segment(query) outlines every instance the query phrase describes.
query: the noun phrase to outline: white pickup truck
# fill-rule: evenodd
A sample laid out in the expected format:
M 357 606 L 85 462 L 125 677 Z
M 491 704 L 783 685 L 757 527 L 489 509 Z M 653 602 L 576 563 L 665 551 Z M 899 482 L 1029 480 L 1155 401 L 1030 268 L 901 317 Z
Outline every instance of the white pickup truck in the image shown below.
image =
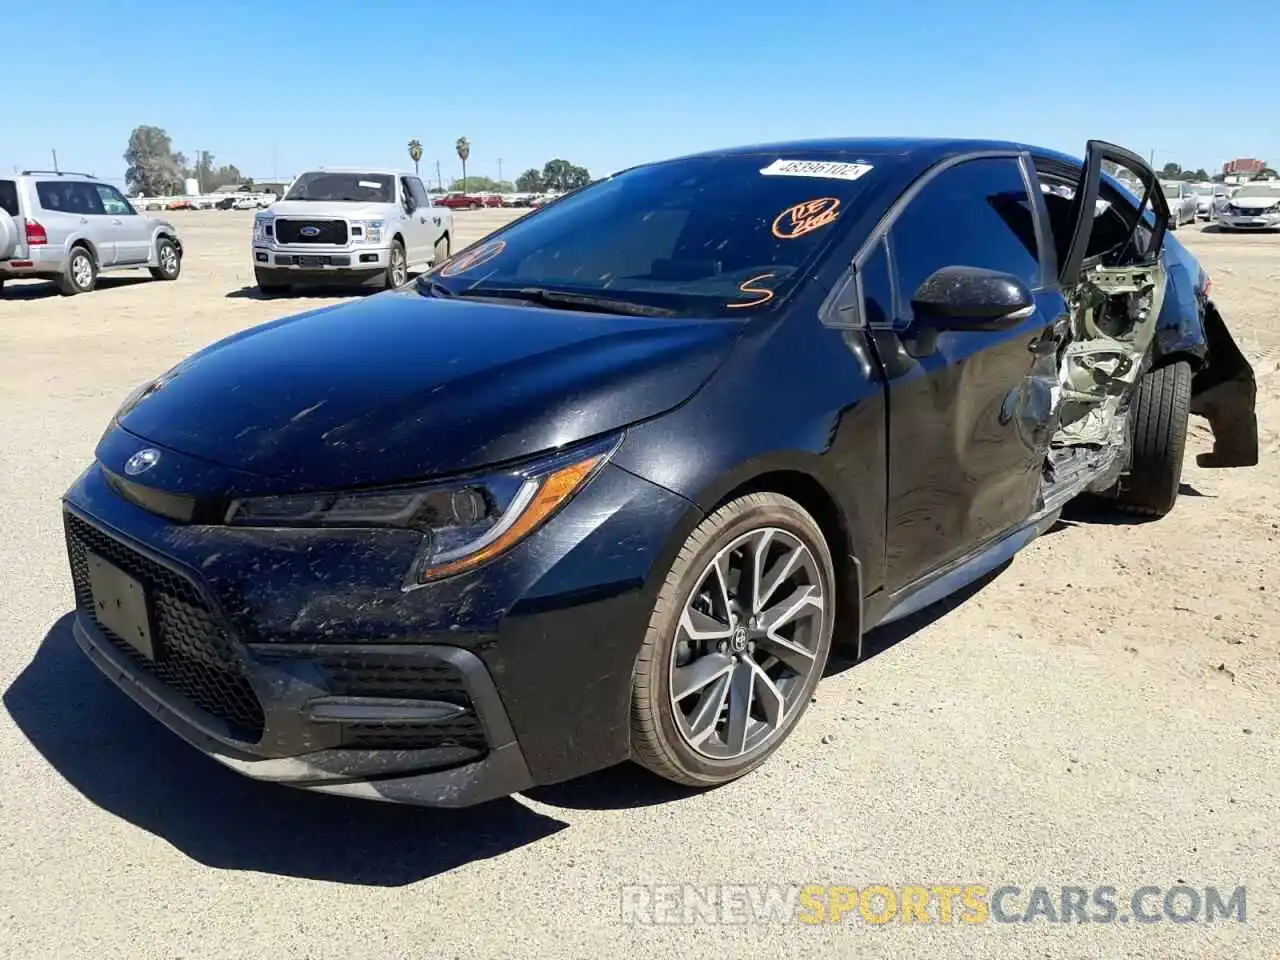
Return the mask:
M 432 204 L 420 179 L 411 173 L 365 168 L 322 168 L 300 175 L 283 198 L 255 216 L 252 245 L 256 285 L 265 294 L 285 293 L 293 285 L 351 283 L 392 289 L 407 282 L 410 268 L 436 263 L 450 256 L 453 233 L 452 212 Z

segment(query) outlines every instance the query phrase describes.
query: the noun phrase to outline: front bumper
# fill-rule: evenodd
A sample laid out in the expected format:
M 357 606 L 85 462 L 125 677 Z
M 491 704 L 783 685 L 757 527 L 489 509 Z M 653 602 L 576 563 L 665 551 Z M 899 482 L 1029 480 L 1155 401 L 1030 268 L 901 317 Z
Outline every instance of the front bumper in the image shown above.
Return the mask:
M 624 760 L 629 755 L 630 673 L 649 618 L 646 579 L 672 528 L 691 508 L 686 501 L 620 469 L 606 467 L 556 518 L 509 553 L 469 574 L 404 591 L 402 577 L 416 550 L 407 531 L 289 531 L 199 526 L 172 522 L 121 494 L 101 464 L 94 464 L 67 491 L 64 510 L 69 557 L 76 590 L 76 637 L 87 654 L 117 685 L 188 742 L 242 774 L 314 790 L 428 805 L 468 806 L 542 783 L 558 782 Z M 142 585 L 157 653 L 150 659 L 98 618 L 88 556 L 98 557 Z M 179 454 L 165 451 L 177 472 L 191 478 Z
M 1280 229 L 1280 214 L 1243 215 L 1222 213 L 1218 215 L 1217 222 L 1220 226 L 1228 229 L 1249 230 L 1265 230 Z
M 318 247 L 304 244 L 282 245 L 256 240 L 253 244 L 253 260 L 255 268 L 286 272 L 290 274 L 330 276 L 340 280 L 343 275 L 359 274 L 370 275 L 384 273 L 390 262 L 390 247 L 351 244 L 344 247 Z

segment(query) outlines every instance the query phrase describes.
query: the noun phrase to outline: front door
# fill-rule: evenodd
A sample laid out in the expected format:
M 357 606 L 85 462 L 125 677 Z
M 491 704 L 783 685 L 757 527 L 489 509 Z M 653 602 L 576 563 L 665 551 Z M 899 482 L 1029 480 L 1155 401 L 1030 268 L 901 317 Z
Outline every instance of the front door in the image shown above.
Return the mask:
M 115 187 L 105 184 L 95 184 L 94 187 L 101 203 L 106 223 L 112 232 L 115 246 L 115 265 L 133 264 L 138 265 L 145 264 L 151 256 L 151 233 L 147 219 L 139 215 L 129 202 Z
M 1020 158 L 1008 156 L 969 159 L 930 178 L 895 220 L 886 237 L 881 267 L 869 262 L 864 270 L 882 269 L 893 289 L 891 321 L 870 332 L 888 377 L 889 431 L 886 585 L 893 592 L 1021 524 L 1038 507 L 1042 473 L 1051 433 L 1051 394 L 1057 373 L 1054 348 L 1066 305 L 1053 278 L 1043 270 L 1032 203 Z M 946 266 L 979 267 L 1014 275 L 1035 294 L 1035 310 L 1001 329 L 935 330 L 918 321 L 912 310 L 912 295 L 934 272 Z

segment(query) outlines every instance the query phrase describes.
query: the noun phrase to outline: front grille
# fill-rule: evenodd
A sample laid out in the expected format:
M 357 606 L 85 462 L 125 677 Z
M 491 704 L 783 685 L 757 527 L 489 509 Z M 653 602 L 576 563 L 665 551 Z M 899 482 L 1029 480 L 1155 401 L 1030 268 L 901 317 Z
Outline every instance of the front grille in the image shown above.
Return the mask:
M 431 700 L 452 703 L 466 708 L 467 712 L 449 720 L 432 724 L 358 723 L 344 725 L 343 746 L 373 749 L 422 749 L 456 747 L 483 753 L 487 747 L 483 729 L 468 693 L 464 678 L 459 670 L 447 662 L 433 659 L 426 660 L 407 651 L 403 654 L 347 652 L 318 654 L 317 662 L 326 675 L 330 692 L 335 695 Z
M 277 218 L 275 222 L 275 237 L 277 242 L 285 244 L 316 244 L 345 245 L 348 240 L 348 224 L 342 220 L 300 220 Z M 312 230 L 316 231 L 315 235 L 304 235 Z
M 262 737 L 264 722 L 262 705 L 248 682 L 243 649 L 218 626 L 198 590 L 187 578 L 154 561 L 71 514 L 63 515 L 78 612 L 92 619 L 112 645 L 139 668 L 213 716 L 230 725 L 234 737 L 253 744 Z M 86 552 L 92 552 L 141 582 L 149 600 L 157 653 L 155 661 L 148 659 L 98 621 L 94 611 Z

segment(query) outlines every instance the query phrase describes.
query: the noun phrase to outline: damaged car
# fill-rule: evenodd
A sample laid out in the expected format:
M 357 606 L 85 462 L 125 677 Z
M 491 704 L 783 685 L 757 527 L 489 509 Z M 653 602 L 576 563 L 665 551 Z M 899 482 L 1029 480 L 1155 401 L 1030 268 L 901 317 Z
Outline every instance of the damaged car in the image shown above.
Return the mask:
M 133 391 L 63 500 L 79 645 L 115 684 L 193 746 L 246 776 L 324 792 L 429 805 L 470 805 L 632 759 L 675 783 L 713 787 L 763 764 L 802 719 L 835 642 L 858 654 L 866 631 L 908 615 L 989 573 L 1054 523 L 1069 500 L 1088 495 L 1140 514 L 1163 516 L 1175 507 L 1190 414 L 1205 417 L 1216 438 L 1204 466 L 1245 467 L 1258 460 L 1254 378 L 1195 259 L 1168 233 L 1171 214 L 1155 173 L 1136 154 L 1091 141 L 1082 160 L 1017 142 L 864 139 L 797 142 L 722 150 L 634 167 L 606 178 L 488 236 L 396 291 L 263 324 L 219 341 Z M 1127 170 L 1133 191 L 1103 170 Z

